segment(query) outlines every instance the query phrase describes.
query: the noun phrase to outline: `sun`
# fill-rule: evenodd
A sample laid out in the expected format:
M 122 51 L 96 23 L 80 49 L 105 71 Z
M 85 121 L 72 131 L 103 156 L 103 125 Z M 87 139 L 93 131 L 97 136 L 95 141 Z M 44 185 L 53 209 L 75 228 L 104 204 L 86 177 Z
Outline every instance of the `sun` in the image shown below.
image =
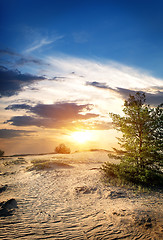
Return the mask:
M 91 139 L 91 135 L 90 132 L 86 131 L 76 131 L 78 132 L 73 132 L 71 136 L 72 136 L 73 140 L 77 141 L 77 142 L 82 144 L 83 143 L 84 143 L 90 140 Z

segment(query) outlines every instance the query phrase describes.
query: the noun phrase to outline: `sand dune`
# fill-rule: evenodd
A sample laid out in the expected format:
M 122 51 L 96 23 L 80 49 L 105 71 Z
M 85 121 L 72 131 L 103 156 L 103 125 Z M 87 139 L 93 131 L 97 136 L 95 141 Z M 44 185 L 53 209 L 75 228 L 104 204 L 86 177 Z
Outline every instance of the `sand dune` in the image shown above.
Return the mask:
M 102 163 L 109 159 L 106 152 L 100 152 L 87 152 L 65 155 L 27 156 L 22 159 L 18 159 L 18 157 L 1 160 L 0 182 L 2 186 L 6 185 L 5 190 L 0 193 L 0 202 L 4 202 L 10 199 L 15 199 L 17 203 L 18 208 L 12 209 L 12 214 L 8 216 L 0 216 L 0 238 L 3 239 L 61 239 L 107 239 L 111 240 L 116 239 L 163 239 L 163 229 L 162 192 L 152 193 L 135 193 L 131 190 L 123 188 L 104 185 L 101 180 L 101 174 L 99 170 Z M 39 169 L 35 170 L 34 163 L 46 162 L 50 161 L 50 165 L 43 169 Z

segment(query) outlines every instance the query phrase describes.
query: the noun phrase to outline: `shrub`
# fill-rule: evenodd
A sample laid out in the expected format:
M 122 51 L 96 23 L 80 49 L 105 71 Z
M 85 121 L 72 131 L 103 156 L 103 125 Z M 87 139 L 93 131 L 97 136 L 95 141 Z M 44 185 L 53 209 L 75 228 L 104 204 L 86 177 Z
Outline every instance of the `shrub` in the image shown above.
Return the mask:
M 118 173 L 118 165 L 112 163 L 106 162 L 102 165 L 101 169 L 105 172 L 105 173 L 107 177 L 109 177 L 113 178 L 117 177 Z
M 0 157 L 4 155 L 4 151 L 0 150 Z
M 61 144 L 55 148 L 55 153 L 68 154 L 70 154 L 71 150 L 70 152 L 70 148 L 66 147 L 66 145 L 65 144 Z
M 115 183 L 120 181 L 121 179 L 121 182 L 125 182 L 127 184 L 131 182 L 131 183 L 145 186 L 155 186 L 162 187 L 163 185 L 163 175 L 161 171 L 155 170 L 151 168 L 147 168 L 141 169 L 135 166 L 135 168 L 132 164 L 132 161 L 130 165 L 128 162 L 122 161 L 121 160 L 120 164 L 115 164 L 107 162 L 104 163 L 101 168 L 106 178 L 110 181 Z

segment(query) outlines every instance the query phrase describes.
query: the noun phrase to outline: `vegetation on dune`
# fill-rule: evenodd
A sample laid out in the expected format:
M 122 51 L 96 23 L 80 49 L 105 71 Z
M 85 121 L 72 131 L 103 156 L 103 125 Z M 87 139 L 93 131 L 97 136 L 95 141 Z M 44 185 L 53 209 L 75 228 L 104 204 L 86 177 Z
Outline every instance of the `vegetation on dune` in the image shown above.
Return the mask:
M 71 166 L 65 163 L 58 161 L 51 160 L 41 159 L 35 159 L 37 160 L 33 160 L 31 161 L 32 165 L 28 167 L 27 166 L 27 170 L 31 171 L 34 170 L 45 170 L 57 168 L 70 168 Z
M 162 104 L 155 108 L 151 108 L 150 106 L 145 104 L 146 99 L 144 93 L 137 92 L 134 96 L 130 95 L 128 99 L 129 100 L 125 100 L 123 109 L 124 115 L 122 118 L 119 114 L 110 113 L 111 118 L 112 117 L 114 128 L 122 133 L 122 137 L 118 138 L 122 151 L 120 157 L 120 164 L 112 164 L 108 162 L 102 165 L 102 169 L 107 177 L 116 178 L 129 182 L 146 185 L 161 185 L 163 182 L 163 174 L 162 170 L 163 164 L 163 113 Z
M 70 148 L 68 148 L 65 144 L 61 144 L 55 148 L 55 153 L 68 154 L 70 154 L 71 150 L 70 152 Z
M 5 166 L 10 165 L 19 165 L 20 164 L 21 165 L 27 163 L 27 161 L 23 158 L 13 159 L 11 158 L 10 160 L 5 162 L 4 164 Z

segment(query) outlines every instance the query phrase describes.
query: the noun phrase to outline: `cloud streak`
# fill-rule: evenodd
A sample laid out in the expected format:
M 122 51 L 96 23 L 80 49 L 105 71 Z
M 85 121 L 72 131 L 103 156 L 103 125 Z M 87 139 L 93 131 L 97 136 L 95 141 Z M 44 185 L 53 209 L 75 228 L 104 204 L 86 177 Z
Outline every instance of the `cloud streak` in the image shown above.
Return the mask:
M 5 122 L 6 123 L 10 123 L 11 125 L 20 126 L 35 126 L 39 127 L 56 128 L 71 127 L 75 125 L 76 124 L 82 124 L 82 120 L 83 121 L 95 118 L 99 116 L 100 115 L 88 112 L 92 109 L 93 106 L 89 104 L 82 105 L 78 105 L 75 103 L 68 103 L 62 102 L 64 103 L 46 104 L 38 104 L 34 106 L 34 107 L 27 104 L 18 104 L 10 105 L 5 109 L 8 110 L 13 110 L 15 111 L 20 110 L 24 110 L 29 114 L 35 114 L 33 115 L 15 116 Z
M 103 83 L 95 81 L 91 82 L 87 81 L 86 84 L 88 86 L 92 86 L 98 88 L 104 89 L 108 89 L 112 90 L 111 86 L 110 88 L 106 83 Z
M 59 40 L 63 38 L 63 36 L 57 36 L 51 40 L 46 40 L 48 39 L 44 38 L 40 40 L 36 43 L 32 44 L 34 45 L 30 47 L 25 50 L 24 53 L 30 53 L 45 46 L 53 43 L 57 41 L 58 40 Z
M 0 49 L 0 54 L 3 55 L 17 56 L 21 56 L 21 55 L 9 49 Z
M 9 49 L 0 49 L 0 54 L 3 58 L 3 56 L 7 56 L 8 58 L 8 63 L 12 64 L 17 67 L 26 65 L 31 64 L 33 64 L 41 66 L 49 66 L 51 65 L 47 63 L 41 59 L 32 57 L 30 56 L 26 56 L 22 54 L 20 54 Z
M 118 87 L 114 89 L 110 87 L 105 83 L 95 82 L 86 82 L 86 85 L 92 86 L 98 88 L 111 91 L 119 94 L 123 99 L 127 99 L 131 93 L 132 96 L 133 94 L 134 96 L 137 91 L 135 90 L 133 90 L 125 88 L 120 88 Z M 155 105 L 155 106 L 161 104 L 163 101 L 163 88 L 159 87 L 159 91 L 158 89 L 158 85 L 157 87 L 152 87 L 150 90 L 150 91 L 153 90 L 153 93 L 147 92 L 147 90 L 140 90 L 140 92 L 144 92 L 146 95 L 146 99 L 148 104 Z
M 151 76 L 151 73 L 145 71 L 145 70 L 129 67 L 122 64 L 110 61 L 102 60 L 93 60 L 78 58 L 67 56 L 62 56 L 60 57 L 47 57 L 46 59 L 51 65 L 54 68 L 60 73 L 65 74 L 75 72 L 79 76 L 83 76 L 86 81 L 101 83 L 105 83 L 112 88 L 117 87 L 126 88 L 126 85 L 129 89 L 132 88 L 144 88 L 154 86 L 159 86 L 163 85 L 162 79 L 154 78 L 156 77 Z
M 33 133 L 35 132 L 33 131 L 20 130 L 6 129 L 0 129 L 0 138 L 3 139 L 8 139 L 18 137 L 26 136 L 30 136 L 32 132 Z
M 45 66 L 50 66 L 50 64 L 46 63 L 40 59 L 33 58 L 29 57 L 28 58 L 26 57 L 22 57 L 15 62 L 16 66 L 22 66 L 28 64 L 34 64 L 42 66 L 42 65 Z

